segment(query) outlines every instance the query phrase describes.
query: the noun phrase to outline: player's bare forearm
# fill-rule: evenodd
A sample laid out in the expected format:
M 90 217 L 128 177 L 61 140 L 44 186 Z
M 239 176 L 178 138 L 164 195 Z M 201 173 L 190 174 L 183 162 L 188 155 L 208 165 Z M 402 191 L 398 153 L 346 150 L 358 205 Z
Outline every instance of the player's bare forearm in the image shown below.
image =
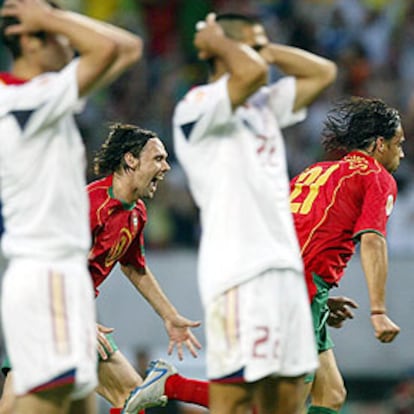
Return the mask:
M 295 47 L 274 43 L 269 43 L 260 50 L 260 55 L 264 58 L 267 63 L 275 65 L 286 74 L 300 78 L 306 78 L 310 77 L 317 78 L 326 78 L 326 81 L 333 82 L 336 76 L 336 64 L 332 61 L 307 51 Z
M 179 359 L 183 360 L 183 346 L 185 346 L 194 357 L 197 357 L 197 349 L 201 349 L 201 345 L 191 331 L 191 328 L 200 326 L 200 322 L 190 320 L 180 315 L 165 295 L 155 278 L 147 266 L 142 273 L 132 266 L 121 266 L 124 273 L 135 287 L 150 304 L 156 312 L 160 315 L 164 322 L 165 328 L 169 337 L 168 354 L 171 354 L 176 347 Z
M 73 48 L 78 51 L 80 58 L 77 72 L 79 93 L 81 97 L 92 89 L 117 57 L 118 52 L 116 42 L 108 36 L 103 34 L 95 25 L 91 24 L 94 20 L 69 11 L 52 8 L 45 1 L 35 0 L 28 0 L 24 2 L 6 2 L 1 12 L 2 16 L 16 17 L 20 22 L 7 28 L 7 34 L 20 34 L 41 31 L 62 35 L 66 37 Z
M 16 17 L 21 22 L 11 26 L 7 30 L 7 34 L 18 34 L 42 31 L 58 34 L 65 36 L 73 48 L 79 53 L 80 57 L 77 76 L 80 96 L 84 95 L 94 88 L 105 85 L 119 76 L 122 72 L 139 59 L 142 53 L 142 43 L 139 37 L 122 29 L 77 13 L 54 8 L 40 0 L 28 0 L 24 2 L 6 1 L 1 12 L 2 16 Z
M 147 266 L 142 272 L 131 265 L 122 265 L 121 268 L 124 273 L 139 292 L 145 298 L 155 311 L 164 321 L 174 316 L 178 315 L 178 313 L 163 291 L 155 277 Z
M 361 260 L 367 283 L 370 301 L 371 311 L 371 320 L 375 333 L 376 338 L 382 342 L 387 343 L 392 342 L 401 330 L 387 315 L 386 302 L 386 286 L 388 265 L 387 246 L 385 238 L 375 233 L 366 233 L 361 236 Z
M 386 311 L 386 286 L 388 267 L 387 247 L 385 238 L 375 233 L 366 233 L 361 236 L 361 261 L 367 284 L 371 309 L 373 311 Z
M 81 15 L 77 15 L 77 19 L 80 21 L 85 20 L 85 24 L 103 34 L 116 43 L 117 49 L 117 55 L 114 61 L 105 72 L 105 73 L 100 79 L 96 86 L 97 87 L 105 86 L 115 79 L 127 69 L 141 58 L 143 50 L 143 43 L 140 37 L 119 27 Z
M 267 75 L 267 66 L 262 57 L 251 48 L 224 35 L 222 28 L 215 21 L 215 15 L 211 12 L 207 17 L 205 21 L 201 22 L 201 27 L 197 32 L 194 40 L 194 44 L 198 50 L 200 59 L 219 58 L 224 64 L 230 76 L 228 84 L 229 94 L 233 109 L 244 103 L 246 99 L 260 87 L 266 83 Z
M 289 46 L 274 43 L 270 43 L 260 50 L 261 56 L 265 59 L 267 63 L 275 65 L 287 75 L 296 77 L 296 96 L 294 106 L 295 111 L 307 106 L 313 102 L 321 92 L 335 81 L 337 74 L 337 67 L 335 63 L 322 57 L 301 49 Z

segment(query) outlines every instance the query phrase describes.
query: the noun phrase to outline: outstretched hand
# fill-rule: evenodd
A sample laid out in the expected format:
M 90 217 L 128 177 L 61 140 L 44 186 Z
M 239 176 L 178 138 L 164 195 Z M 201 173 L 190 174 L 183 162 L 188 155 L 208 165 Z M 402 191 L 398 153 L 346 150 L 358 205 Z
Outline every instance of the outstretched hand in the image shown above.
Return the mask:
M 193 333 L 192 333 L 190 328 L 194 328 L 201 325 L 201 321 L 192 321 L 179 315 L 165 321 L 165 327 L 169 337 L 168 355 L 172 354 L 175 348 L 177 349 L 177 353 L 179 360 L 183 360 L 183 344 L 195 359 L 198 356 L 197 349 L 201 349 L 201 345 Z
M 327 320 L 327 324 L 332 327 L 337 328 L 341 328 L 346 319 L 353 319 L 355 314 L 348 308 L 358 308 L 358 304 L 351 299 L 343 296 L 337 296 L 335 297 L 329 297 L 327 303 L 330 311 L 329 316 Z

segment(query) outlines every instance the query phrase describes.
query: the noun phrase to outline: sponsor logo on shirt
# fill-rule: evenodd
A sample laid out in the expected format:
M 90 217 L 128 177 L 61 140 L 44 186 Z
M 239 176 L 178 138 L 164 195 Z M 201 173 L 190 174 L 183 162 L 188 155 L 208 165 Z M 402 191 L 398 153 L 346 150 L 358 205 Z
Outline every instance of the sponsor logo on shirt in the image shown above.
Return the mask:
M 112 266 L 113 264 L 121 258 L 126 251 L 130 245 L 132 240 L 132 236 L 130 232 L 127 228 L 123 228 L 120 232 L 119 238 L 112 246 L 105 260 L 105 266 L 108 267 Z

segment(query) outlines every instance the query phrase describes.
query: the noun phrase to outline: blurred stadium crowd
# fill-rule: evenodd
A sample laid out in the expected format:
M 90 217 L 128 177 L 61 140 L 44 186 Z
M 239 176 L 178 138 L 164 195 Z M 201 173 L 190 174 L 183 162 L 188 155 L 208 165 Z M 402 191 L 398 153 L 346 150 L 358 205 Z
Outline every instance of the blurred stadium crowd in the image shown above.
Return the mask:
M 78 119 L 85 138 L 90 160 L 107 132 L 108 121 L 120 121 L 133 123 L 157 132 L 167 145 L 173 167 L 154 200 L 148 205 L 151 218 L 147 230 L 147 248 L 192 247 L 197 243 L 199 230 L 197 211 L 187 190 L 185 177 L 175 161 L 172 145 L 171 118 L 174 105 L 192 85 L 204 82 L 207 75 L 206 66 L 199 62 L 192 43 L 195 24 L 209 12 L 241 12 L 256 15 L 262 20 L 272 40 L 306 49 L 335 60 L 339 68 L 339 79 L 310 109 L 306 122 L 285 131 L 290 174 L 295 174 L 309 164 L 324 157 L 319 141 L 323 120 L 332 101 L 344 96 L 354 95 L 379 97 L 402 112 L 407 142 L 405 146 L 406 157 L 396 177 L 399 185 L 398 211 L 391 218 L 389 239 L 391 252 L 414 253 L 414 241 L 412 237 L 414 226 L 414 185 L 411 179 L 414 167 L 414 59 L 414 2 L 404 0 L 140 0 L 65 0 L 63 5 L 101 19 L 126 27 L 142 36 L 145 42 L 145 57 L 141 62 L 107 90 L 96 95 L 88 103 L 84 112 Z M 7 69 L 7 59 L 3 51 L 0 55 L 1 69 Z

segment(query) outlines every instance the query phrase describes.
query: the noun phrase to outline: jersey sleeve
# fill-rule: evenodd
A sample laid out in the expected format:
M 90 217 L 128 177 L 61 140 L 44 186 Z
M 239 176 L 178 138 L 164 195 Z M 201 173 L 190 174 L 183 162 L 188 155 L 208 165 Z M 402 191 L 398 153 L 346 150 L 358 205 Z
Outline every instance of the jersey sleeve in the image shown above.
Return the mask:
M 89 200 L 89 216 L 90 230 L 93 238 L 94 238 L 98 224 L 98 217 L 96 205 L 96 199 L 95 194 L 93 189 L 88 186 L 87 189 Z
M 307 109 L 302 109 L 293 113 L 293 108 L 296 95 L 296 79 L 293 77 L 284 77 L 267 87 L 269 94 L 269 104 L 278 121 L 280 128 L 284 128 L 304 120 L 307 114 Z
M 182 101 L 178 105 L 175 112 L 173 121 L 175 129 L 181 132 L 187 141 L 194 142 L 203 139 L 203 137 L 214 135 L 214 132 L 227 127 L 229 119 L 232 115 L 232 108 L 227 86 L 229 76 L 225 76 L 213 83 L 196 88 L 190 91 Z
M 43 74 L 22 85 L 2 87 L 0 91 L 0 116 L 11 115 L 16 119 L 20 128 L 23 138 L 27 138 L 36 134 L 39 130 L 43 130 L 57 122 L 61 117 L 73 114 L 79 106 L 79 98 L 77 78 L 77 73 L 78 59 L 75 59 L 59 72 Z
M 364 197 L 360 215 L 354 227 L 354 239 L 359 239 L 362 234 L 368 232 L 374 232 L 386 237 L 386 225 L 395 203 L 397 192 L 395 180 L 389 175 L 387 177 L 384 172 L 381 174 L 369 174 L 369 180 L 365 180 L 364 190 Z

